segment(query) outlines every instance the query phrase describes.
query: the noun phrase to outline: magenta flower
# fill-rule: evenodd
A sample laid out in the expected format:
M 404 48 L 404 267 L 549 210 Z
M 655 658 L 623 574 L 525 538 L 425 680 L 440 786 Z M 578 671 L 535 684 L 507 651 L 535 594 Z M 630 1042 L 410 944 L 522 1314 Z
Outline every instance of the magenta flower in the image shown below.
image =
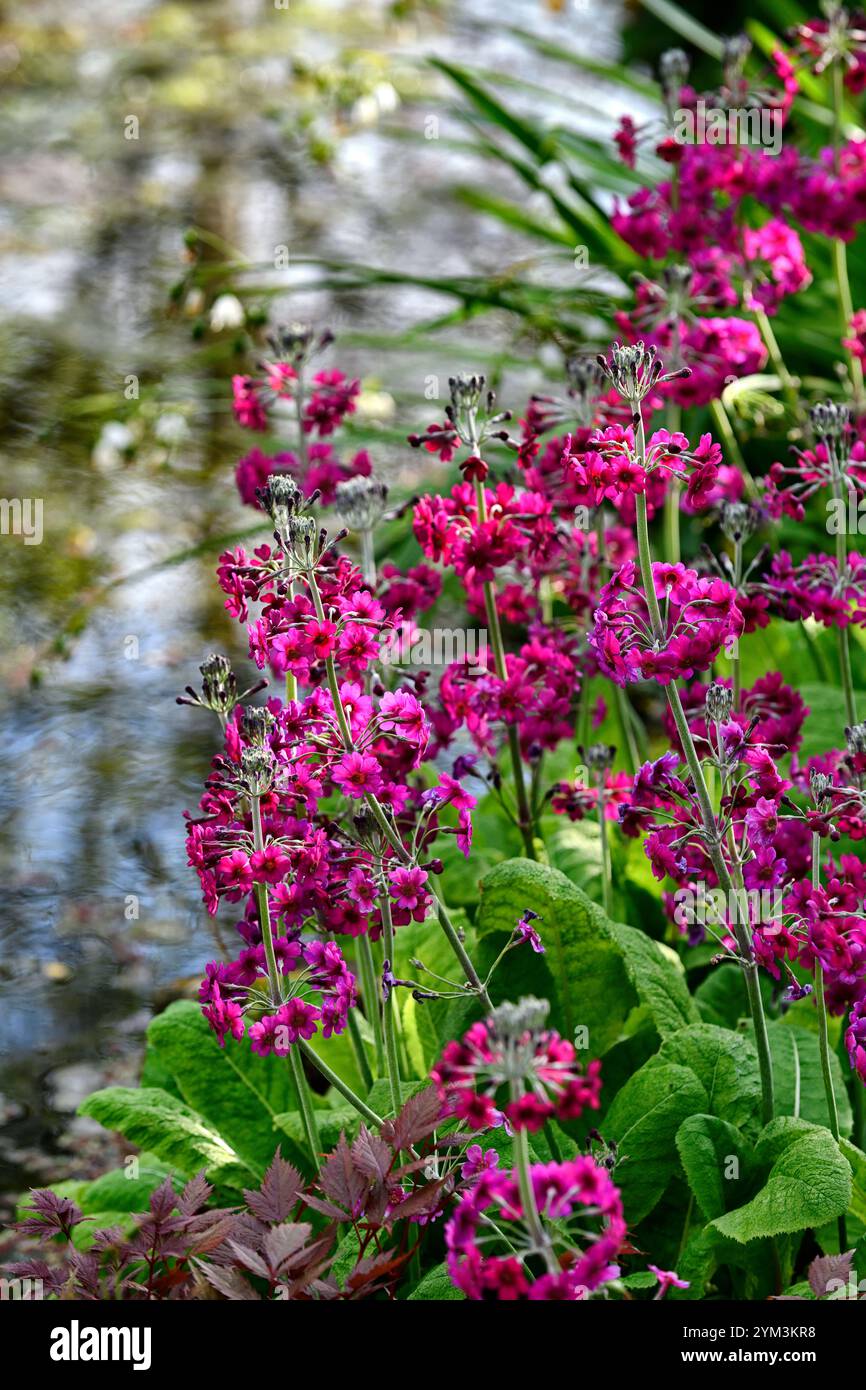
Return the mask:
M 381 771 L 376 758 L 371 755 L 358 752 L 354 752 L 344 755 L 332 770 L 331 775 L 332 779 L 340 788 L 345 795 L 354 799 L 359 799 L 369 794 L 376 794 L 381 788 L 382 782 Z

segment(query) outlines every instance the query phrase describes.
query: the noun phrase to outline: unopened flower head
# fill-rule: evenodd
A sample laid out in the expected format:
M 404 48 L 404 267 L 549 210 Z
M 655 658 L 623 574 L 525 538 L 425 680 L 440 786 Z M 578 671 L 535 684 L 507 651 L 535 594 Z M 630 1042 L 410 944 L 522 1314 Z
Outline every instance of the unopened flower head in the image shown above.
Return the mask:
M 707 720 L 717 724 L 723 723 L 730 719 L 733 708 L 733 693 L 731 689 L 717 682 L 712 682 L 709 687 L 706 696 L 706 714 Z
M 723 80 L 726 88 L 732 89 L 742 76 L 746 62 L 752 49 L 752 43 L 746 34 L 742 33 L 723 37 L 722 60 Z
M 288 532 L 290 519 L 303 508 L 304 498 L 294 479 L 284 474 L 273 474 L 264 488 L 257 489 L 257 497 L 262 507 L 271 517 L 277 533 L 283 540 Z
M 277 357 L 290 363 L 296 369 L 312 356 L 333 341 L 333 336 L 328 329 L 319 335 L 310 324 L 296 322 L 289 325 L 279 327 L 268 336 L 268 343 Z
M 219 713 L 229 713 L 237 701 L 237 681 L 228 658 L 222 654 L 212 652 L 199 667 L 202 677 L 202 702 Z
M 849 726 L 845 728 L 845 732 L 846 744 L 849 752 L 856 755 L 866 754 L 866 723 L 861 722 L 853 726 Z
M 249 794 L 258 797 L 266 794 L 273 784 L 274 766 L 273 754 L 267 746 L 244 748 L 240 756 L 241 775 Z
M 846 438 L 851 426 L 851 412 L 849 406 L 831 401 L 817 403 L 810 408 L 809 415 L 816 436 L 825 441 L 838 441 Z
M 463 411 L 476 409 L 480 403 L 486 386 L 486 377 L 482 374 L 471 374 L 459 373 L 453 377 L 449 378 L 449 387 L 451 398 L 451 404 L 455 412 L 459 413 Z
M 615 745 L 596 743 L 586 748 L 579 746 L 578 751 L 581 758 L 589 770 L 603 775 L 612 766 L 616 752 Z
M 725 501 L 721 506 L 719 524 L 725 537 L 736 544 L 745 543 L 756 531 L 760 523 L 760 513 L 755 504 Z
M 244 738 L 249 746 L 259 748 L 264 747 L 274 726 L 274 716 L 266 706 L 250 706 L 243 709 L 242 722 L 242 727 Z
M 336 488 L 336 506 L 339 514 L 345 525 L 352 531 L 371 531 L 384 515 L 388 494 L 388 488 L 386 484 L 370 476 L 358 475 L 338 484 Z
M 603 390 L 605 375 L 597 360 L 591 357 L 572 357 L 565 363 L 569 394 L 575 404 L 575 416 L 579 425 L 587 428 L 594 422 L 597 404 Z
M 659 384 L 689 374 L 687 367 L 667 374 L 654 346 L 647 347 L 642 340 L 634 344 L 613 343 L 608 357 L 598 356 L 598 363 L 618 394 L 635 409 Z
M 833 778 L 812 768 L 809 775 L 810 788 L 815 807 L 823 806 L 833 788 Z
M 680 90 L 688 78 L 690 66 L 688 56 L 682 49 L 673 48 L 661 53 L 659 68 L 665 103 L 670 113 L 678 106 Z

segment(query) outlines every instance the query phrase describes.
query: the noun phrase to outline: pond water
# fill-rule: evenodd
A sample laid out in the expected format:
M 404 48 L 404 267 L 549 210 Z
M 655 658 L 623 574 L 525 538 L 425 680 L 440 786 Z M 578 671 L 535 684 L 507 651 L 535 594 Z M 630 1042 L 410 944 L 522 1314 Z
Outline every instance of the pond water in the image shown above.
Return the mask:
M 43 543 L 2 535 L 0 665 L 3 762 L 0 867 L 4 907 L 0 964 L 0 1189 L 87 1171 L 104 1157 L 90 1123 L 72 1118 L 76 1104 L 96 1085 L 135 1078 L 147 1017 L 195 977 L 215 942 L 183 850 L 182 810 L 195 805 L 216 737 L 206 716 L 173 703 L 209 649 L 244 656 L 212 577 L 217 541 L 183 563 L 161 568 L 165 558 L 251 524 L 236 498 L 231 469 L 246 443 L 229 413 L 230 333 L 193 341 L 191 317 L 167 310 L 169 288 L 184 274 L 184 231 L 197 225 L 254 261 L 271 261 L 275 249 L 432 274 L 498 273 L 522 254 L 521 236 L 486 222 L 449 192 L 455 183 L 500 187 L 503 179 L 446 141 L 466 134 L 449 112 L 454 92 L 424 61 L 433 54 L 546 88 L 545 113 L 562 115 L 577 104 L 578 73 L 533 57 L 509 28 L 518 25 L 605 59 L 617 56 L 617 5 L 574 6 L 531 0 L 458 0 L 433 4 L 211 2 L 155 4 L 132 0 L 4 5 L 0 57 L 5 90 L 0 225 L 0 408 L 3 412 L 3 496 L 43 501 Z M 388 397 L 375 408 L 385 423 L 374 457 L 409 480 L 420 461 L 396 439 L 427 421 L 420 398 L 426 372 L 464 364 L 413 352 L 378 354 L 364 342 L 454 307 L 423 290 L 335 294 L 293 265 L 273 312 L 332 325 L 344 344 L 334 359 Z M 459 334 L 466 350 L 508 341 L 510 325 L 493 317 Z M 432 113 L 441 119 L 442 142 L 414 138 Z M 134 376 L 141 395 L 133 410 L 125 394 Z M 515 89 L 515 99 L 538 110 L 539 98 Z

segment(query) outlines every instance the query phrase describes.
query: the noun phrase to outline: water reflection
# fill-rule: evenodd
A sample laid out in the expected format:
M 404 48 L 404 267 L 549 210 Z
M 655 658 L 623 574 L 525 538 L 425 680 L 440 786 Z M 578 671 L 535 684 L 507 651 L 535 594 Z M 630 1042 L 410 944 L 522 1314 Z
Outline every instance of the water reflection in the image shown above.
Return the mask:
M 244 659 L 212 578 L 213 552 L 99 595 L 103 580 L 138 571 L 211 535 L 249 525 L 231 484 L 231 469 L 244 441 L 229 418 L 225 383 L 233 368 L 230 336 L 197 347 L 182 315 L 166 313 L 167 289 L 183 270 L 183 229 L 203 227 L 253 259 L 271 259 L 275 247 L 438 273 L 496 271 L 521 253 L 520 237 L 491 226 L 482 238 L 472 211 L 441 194 L 456 180 L 482 177 L 472 156 L 388 136 L 382 122 L 416 131 L 441 98 L 417 60 L 432 52 L 512 71 L 548 88 L 551 112 L 567 106 L 572 76 L 526 58 L 507 21 L 556 37 L 565 19 L 537 0 L 463 0 L 454 4 L 325 3 L 270 7 L 254 0 L 173 4 L 58 2 L 5 5 L 0 60 L 6 86 L 0 284 L 6 315 L 0 330 L 0 402 L 4 423 L 3 495 L 44 498 L 45 540 L 37 547 L 3 536 L 0 631 L 4 773 L 0 787 L 0 870 L 4 907 L 0 975 L 0 1047 L 2 1051 L 0 1185 L 11 1188 L 65 1171 L 61 1146 L 72 1144 L 72 1168 L 82 1168 L 88 1124 L 69 1120 L 77 1098 L 105 1078 L 132 1081 L 147 1014 L 199 967 L 213 943 L 183 851 L 181 814 L 196 801 L 216 736 L 204 716 L 173 704 L 204 653 L 216 646 Z M 443 308 L 425 291 L 333 297 L 299 286 L 276 307 L 348 330 L 397 329 Z M 382 377 L 398 401 L 418 396 L 429 364 L 409 353 L 382 363 L 359 346 L 341 353 L 341 365 L 362 375 Z M 601 7 L 593 50 L 613 52 L 614 7 Z M 376 457 L 393 468 L 418 468 L 418 459 L 383 441 Z M 503 324 L 464 329 L 462 341 L 482 343 Z M 143 408 L 130 418 L 125 393 L 135 378 Z

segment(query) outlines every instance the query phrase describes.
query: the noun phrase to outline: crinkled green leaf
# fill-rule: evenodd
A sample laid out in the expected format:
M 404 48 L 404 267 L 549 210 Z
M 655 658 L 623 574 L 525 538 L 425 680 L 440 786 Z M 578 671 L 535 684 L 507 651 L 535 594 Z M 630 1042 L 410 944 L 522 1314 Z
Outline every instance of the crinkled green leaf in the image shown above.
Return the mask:
M 650 1212 L 664 1193 L 676 1165 L 675 1137 L 681 1124 L 689 1115 L 706 1112 L 707 1093 L 691 1068 L 662 1062 L 653 1058 L 632 1077 L 618 1093 L 604 1121 L 604 1138 L 616 1141 L 618 1148 L 617 1182 L 621 1188 L 627 1219 L 635 1225 Z
M 829 1130 L 786 1116 L 771 1122 L 762 1132 L 754 1152 L 755 1166 L 768 1168 L 766 1180 L 754 1197 L 746 1204 L 714 1220 L 713 1225 L 720 1233 L 741 1243 L 816 1227 L 846 1212 L 851 1199 L 852 1185 L 851 1169 Z
M 719 1116 L 736 1126 L 741 1126 L 758 1112 L 761 1090 L 756 1051 L 752 1040 L 728 1029 L 706 1024 L 697 1024 L 680 1030 L 664 1040 L 658 1056 L 663 1060 L 690 1067 L 698 1077 L 707 1092 L 709 1112 Z
M 153 1152 L 166 1163 L 189 1178 L 204 1167 L 210 1181 L 221 1186 L 240 1190 L 256 1184 L 260 1174 L 236 1152 L 223 1136 L 186 1104 L 158 1088 L 140 1088 L 110 1087 L 97 1092 L 86 1099 L 79 1112 L 122 1134 L 141 1149 Z
M 253 1054 L 247 1044 L 235 1046 L 230 1038 L 222 1049 L 196 1004 L 190 1001 L 178 1001 L 153 1019 L 148 1029 L 148 1040 L 160 1060 L 174 1078 L 183 1099 L 237 1151 L 255 1172 L 263 1174 L 271 1160 L 277 1143 L 274 1127 L 275 1115 L 297 1108 L 287 1059 L 272 1055 L 266 1058 Z
M 688 1184 L 703 1215 L 708 1221 L 721 1216 L 729 1206 L 736 1205 L 736 1193 L 744 1191 L 747 1170 L 743 1149 L 742 1137 L 734 1127 L 716 1115 L 700 1114 L 686 1117 L 676 1133 L 676 1145 Z

